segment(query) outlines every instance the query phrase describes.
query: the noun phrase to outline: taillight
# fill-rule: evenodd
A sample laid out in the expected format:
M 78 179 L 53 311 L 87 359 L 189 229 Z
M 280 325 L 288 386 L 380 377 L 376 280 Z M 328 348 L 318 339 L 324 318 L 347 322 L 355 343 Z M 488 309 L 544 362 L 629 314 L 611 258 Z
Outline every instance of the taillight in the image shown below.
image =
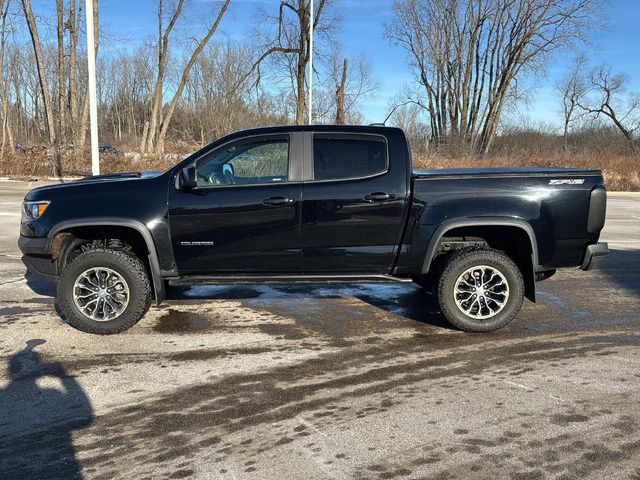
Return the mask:
M 603 228 L 605 223 L 606 211 L 606 191 L 604 187 L 597 187 L 591 191 L 588 218 L 587 229 L 589 233 L 599 233 Z

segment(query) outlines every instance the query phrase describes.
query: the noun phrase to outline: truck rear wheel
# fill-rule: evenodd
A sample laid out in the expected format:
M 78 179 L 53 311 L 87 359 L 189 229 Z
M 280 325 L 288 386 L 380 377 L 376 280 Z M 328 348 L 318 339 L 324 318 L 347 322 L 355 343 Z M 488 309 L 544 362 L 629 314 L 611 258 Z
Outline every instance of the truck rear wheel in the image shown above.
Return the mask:
M 511 258 L 502 252 L 490 249 L 469 249 L 458 251 L 443 263 L 441 273 L 437 282 L 437 297 L 440 308 L 447 320 L 459 329 L 469 332 L 488 332 L 504 327 L 514 319 L 521 309 L 524 297 L 524 284 L 521 272 Z
M 141 260 L 129 253 L 113 250 L 97 248 L 81 253 L 71 261 L 63 271 L 58 282 L 57 291 L 60 307 L 68 323 L 77 329 L 88 333 L 101 334 L 113 334 L 127 330 L 137 323 L 149 309 L 151 302 L 151 288 L 145 267 Z

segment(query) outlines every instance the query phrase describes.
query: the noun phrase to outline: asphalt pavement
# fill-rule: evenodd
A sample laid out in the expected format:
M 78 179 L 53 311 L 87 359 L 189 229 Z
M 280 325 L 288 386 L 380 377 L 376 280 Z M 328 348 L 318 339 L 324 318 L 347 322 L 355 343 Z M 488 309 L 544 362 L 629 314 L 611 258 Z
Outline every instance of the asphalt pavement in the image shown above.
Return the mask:
M 169 290 L 170 300 L 152 309 L 138 325 L 121 335 L 102 337 L 80 333 L 64 323 L 57 311 L 53 287 L 26 276 L 17 245 L 20 203 L 26 191 L 37 184 L 0 181 L 0 478 L 51 478 L 128 479 L 187 478 L 288 479 L 406 478 L 623 479 L 640 477 L 640 194 L 610 194 L 607 223 L 601 239 L 609 241 L 612 251 L 603 270 L 587 272 L 569 268 L 538 285 L 538 304 L 527 302 L 518 318 L 509 327 L 491 334 L 466 334 L 448 327 L 429 296 L 413 285 L 220 286 Z

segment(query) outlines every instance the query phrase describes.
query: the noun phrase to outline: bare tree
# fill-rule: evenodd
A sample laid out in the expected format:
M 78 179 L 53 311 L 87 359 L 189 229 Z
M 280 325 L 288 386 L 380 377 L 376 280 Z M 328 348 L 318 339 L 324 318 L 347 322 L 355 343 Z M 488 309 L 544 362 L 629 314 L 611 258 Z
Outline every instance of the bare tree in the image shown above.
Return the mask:
M 310 56 L 310 24 L 311 6 L 309 0 L 298 0 L 294 2 L 281 1 L 277 18 L 277 34 L 268 41 L 264 51 L 255 62 L 249 73 L 258 70 L 257 82 L 261 77 L 259 68 L 262 62 L 269 58 L 283 60 L 289 75 L 295 96 L 296 124 L 305 124 L 305 87 L 307 80 L 307 73 Z M 313 30 L 327 36 L 335 22 L 331 19 L 325 20 L 323 13 L 328 0 L 318 0 L 314 5 Z M 318 53 L 317 43 L 314 43 L 314 53 Z M 267 37 L 272 34 L 268 33 Z
M 337 82 L 338 78 L 336 76 L 335 87 L 335 97 L 336 107 L 335 124 L 345 124 L 345 93 L 348 75 L 348 58 L 343 58 L 341 73 Z
M 414 155 L 424 155 L 428 153 L 429 143 L 429 126 L 423 122 L 424 109 L 412 102 L 401 102 L 398 98 L 396 102 L 392 102 L 390 109 L 390 120 L 393 126 L 403 129 L 411 144 L 411 150 Z
M 251 67 L 254 56 L 253 49 L 226 41 L 224 44 L 211 44 L 203 53 L 194 66 L 192 77 L 186 86 L 185 105 L 197 114 L 194 119 L 197 125 L 191 132 L 199 137 L 193 139 L 202 144 L 231 132 L 235 128 L 247 128 L 256 120 L 249 110 L 251 106 L 251 79 L 246 77 L 245 72 Z
M 54 121 L 54 114 L 52 106 L 48 81 L 45 69 L 45 60 L 43 52 L 38 28 L 34 14 L 32 9 L 30 0 L 21 0 L 23 10 L 32 42 L 42 98 L 44 104 L 49 142 L 52 146 L 56 144 L 56 131 Z
M 146 126 L 141 147 L 142 152 L 151 152 L 162 153 L 164 149 L 164 143 L 171 119 L 189 77 L 190 72 L 198 57 L 215 33 L 229 5 L 230 0 L 225 0 L 217 14 L 213 23 L 209 28 L 205 36 L 200 39 L 183 69 L 181 77 L 174 94 L 166 110 L 163 109 L 164 81 L 165 83 L 167 61 L 169 57 L 169 46 L 171 33 L 182 14 L 185 0 L 179 0 L 176 7 L 170 15 L 170 21 L 165 29 L 164 24 L 164 0 L 159 0 L 158 13 L 158 58 L 156 84 L 152 101 L 151 116 L 148 128 Z
M 0 92 L 0 103 L 2 111 L 2 140 L 0 146 L 0 159 L 4 158 L 4 153 L 8 143 L 9 150 L 12 154 L 15 149 L 9 116 L 9 92 L 8 85 L 10 81 L 9 75 L 5 74 L 5 59 L 7 31 L 7 17 L 9 9 L 12 0 L 0 0 Z
M 436 143 L 452 138 L 478 152 L 487 153 L 496 135 L 502 113 L 514 86 L 522 76 L 536 67 L 544 66 L 551 52 L 573 45 L 577 41 L 585 39 L 585 33 L 597 26 L 595 21 L 602 0 L 530 0 L 524 1 L 502 0 L 395 0 L 395 19 L 387 26 L 386 34 L 393 42 L 404 47 L 410 54 L 410 65 L 414 70 L 420 90 L 412 100 L 428 112 L 432 139 Z
M 66 143 L 66 117 L 67 113 L 66 104 L 66 73 L 65 50 L 64 46 L 65 26 L 64 16 L 65 16 L 64 0 L 56 0 L 57 26 L 57 45 L 58 49 L 57 68 L 57 97 L 58 101 L 57 122 L 58 141 L 56 147 L 59 151 L 61 143 Z M 56 153 L 59 157 L 60 152 Z
M 333 119 L 336 124 L 343 124 L 353 119 L 356 115 L 356 108 L 360 100 L 370 94 L 378 87 L 378 83 L 373 79 L 372 74 L 371 62 L 369 58 L 362 54 L 355 57 L 355 60 L 350 63 L 348 58 L 341 55 L 337 51 L 332 55 L 331 62 L 331 69 L 328 76 L 330 81 L 333 85 L 334 97 L 334 109 L 335 115 Z
M 580 54 L 575 59 L 570 70 L 556 85 L 556 92 L 561 95 L 562 99 L 563 127 L 563 141 L 565 153 L 568 149 L 568 142 L 570 127 L 575 119 L 576 111 L 579 108 L 578 103 L 582 97 L 586 94 L 588 88 L 585 76 L 585 70 L 587 61 L 585 54 Z
M 627 141 L 633 153 L 637 152 L 636 137 L 636 132 L 640 130 L 640 94 L 634 93 L 625 96 L 628 79 L 624 74 L 612 74 L 610 68 L 606 65 L 602 65 L 591 73 L 589 86 L 586 95 L 578 99 L 577 105 L 587 113 L 597 116 L 603 116 L 612 121 L 616 128 L 620 131 Z

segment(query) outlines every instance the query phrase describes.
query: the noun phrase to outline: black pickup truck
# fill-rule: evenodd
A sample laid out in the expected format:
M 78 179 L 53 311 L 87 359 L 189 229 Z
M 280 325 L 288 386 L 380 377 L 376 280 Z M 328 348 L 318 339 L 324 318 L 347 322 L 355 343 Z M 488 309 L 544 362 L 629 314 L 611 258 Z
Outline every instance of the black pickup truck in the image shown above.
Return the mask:
M 34 275 L 57 283 L 58 300 L 68 323 L 88 333 L 109 334 L 127 330 L 142 318 L 154 300 L 159 303 L 165 298 L 165 286 L 222 283 L 414 282 L 435 295 L 443 315 L 460 330 L 484 333 L 504 326 L 518 314 L 525 296 L 535 302 L 535 282 L 549 277 L 560 267 L 594 268 L 608 252 L 606 244 L 597 242 L 605 221 L 606 195 L 601 171 L 552 168 L 472 169 L 413 171 L 409 144 L 401 129 L 375 126 L 291 126 L 247 130 L 228 135 L 195 153 L 165 173 L 145 172 L 107 175 L 31 190 L 25 198 L 19 243 L 25 264 Z

